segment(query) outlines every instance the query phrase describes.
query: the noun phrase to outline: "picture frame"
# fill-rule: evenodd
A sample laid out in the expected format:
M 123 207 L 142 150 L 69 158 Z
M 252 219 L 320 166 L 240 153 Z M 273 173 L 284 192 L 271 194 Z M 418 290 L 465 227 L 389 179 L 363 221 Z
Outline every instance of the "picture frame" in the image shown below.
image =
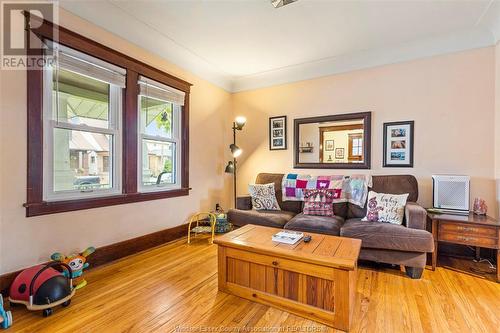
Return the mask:
M 336 148 L 335 151 L 335 159 L 344 159 L 345 155 L 344 154 L 344 148 Z
M 269 150 L 287 150 L 287 116 L 278 116 L 274 117 L 269 117 Z
M 325 140 L 325 146 L 324 150 L 327 151 L 334 151 L 334 140 Z
M 389 122 L 383 124 L 383 167 L 413 167 L 414 161 L 414 121 L 400 121 L 398 122 Z

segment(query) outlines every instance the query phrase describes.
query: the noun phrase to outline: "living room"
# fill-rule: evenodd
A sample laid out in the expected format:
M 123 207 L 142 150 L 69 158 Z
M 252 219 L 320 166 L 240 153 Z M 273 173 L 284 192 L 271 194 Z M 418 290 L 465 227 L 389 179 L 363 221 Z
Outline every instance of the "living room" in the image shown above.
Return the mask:
M 336 331 L 498 332 L 500 291 L 498 263 L 500 250 L 500 1 L 493 0 L 465 1 L 321 1 L 317 0 L 187 1 L 80 1 L 38 2 L 2 1 L 2 22 L 0 213 L 0 327 L 24 332 L 301 330 Z M 33 282 L 41 269 L 54 275 L 61 289 Z M 271 240 L 281 231 L 293 232 L 301 238 L 292 246 Z

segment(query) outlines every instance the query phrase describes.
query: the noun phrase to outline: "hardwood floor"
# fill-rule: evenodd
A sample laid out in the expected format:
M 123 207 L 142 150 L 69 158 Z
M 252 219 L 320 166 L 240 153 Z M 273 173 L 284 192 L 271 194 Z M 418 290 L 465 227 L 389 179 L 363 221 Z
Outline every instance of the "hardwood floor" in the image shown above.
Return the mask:
M 88 286 L 79 290 L 68 308 L 57 307 L 50 318 L 42 318 L 41 313 L 32 313 L 21 307 L 13 309 L 14 323 L 9 332 L 236 332 L 244 327 L 249 332 L 281 332 L 280 327 L 284 328 L 284 332 L 335 332 L 335 330 L 294 315 L 217 291 L 217 245 L 209 245 L 206 239 L 198 239 L 188 246 L 183 239 L 86 272 Z M 426 269 L 422 280 L 412 280 L 396 269 L 373 269 L 362 267 L 358 270 L 356 301 L 351 332 L 500 332 L 500 284 L 440 267 L 434 272 Z

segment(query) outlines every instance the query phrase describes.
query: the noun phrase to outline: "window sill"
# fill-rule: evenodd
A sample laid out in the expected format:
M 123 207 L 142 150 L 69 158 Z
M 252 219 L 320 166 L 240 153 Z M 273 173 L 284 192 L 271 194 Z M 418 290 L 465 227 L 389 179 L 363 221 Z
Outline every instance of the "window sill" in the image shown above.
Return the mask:
M 110 206 L 137 202 L 155 200 L 189 195 L 190 188 L 181 188 L 179 189 L 157 192 L 140 193 L 124 194 L 101 197 L 89 198 L 73 200 L 32 203 L 26 203 L 23 205 L 26 209 L 26 217 L 45 215 L 87 209 Z

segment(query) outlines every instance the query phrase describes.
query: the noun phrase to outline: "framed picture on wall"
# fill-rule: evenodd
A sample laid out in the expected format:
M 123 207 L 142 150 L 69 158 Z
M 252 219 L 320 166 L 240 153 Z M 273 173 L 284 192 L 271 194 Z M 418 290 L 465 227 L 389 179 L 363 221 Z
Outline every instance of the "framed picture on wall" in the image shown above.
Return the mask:
M 334 149 L 334 140 L 325 140 L 325 149 L 323 150 L 328 151 L 333 151 Z
M 278 116 L 276 117 L 269 117 L 269 150 L 287 150 L 287 116 Z
M 335 151 L 335 159 L 344 159 L 344 148 L 336 148 Z
M 383 167 L 413 167 L 414 139 L 414 121 L 403 121 L 399 122 L 391 122 L 383 124 L 383 135 L 384 139 L 383 148 Z

